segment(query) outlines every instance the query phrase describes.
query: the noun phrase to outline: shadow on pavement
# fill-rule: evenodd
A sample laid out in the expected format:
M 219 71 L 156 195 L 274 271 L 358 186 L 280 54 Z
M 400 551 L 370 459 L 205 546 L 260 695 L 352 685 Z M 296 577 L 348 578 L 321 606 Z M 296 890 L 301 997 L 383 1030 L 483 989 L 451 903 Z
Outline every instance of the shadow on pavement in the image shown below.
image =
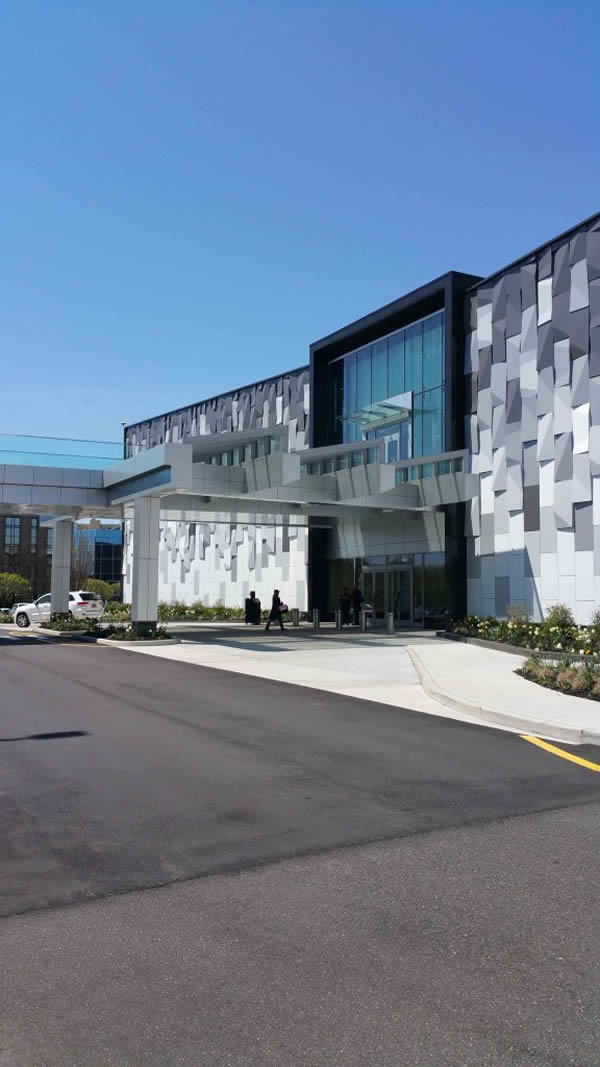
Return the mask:
M 69 730 L 65 731 L 49 732 L 13 737 L 0 738 L 0 743 L 5 742 L 10 742 L 30 740 L 49 740 L 85 736 L 89 736 L 89 732 L 81 730 Z

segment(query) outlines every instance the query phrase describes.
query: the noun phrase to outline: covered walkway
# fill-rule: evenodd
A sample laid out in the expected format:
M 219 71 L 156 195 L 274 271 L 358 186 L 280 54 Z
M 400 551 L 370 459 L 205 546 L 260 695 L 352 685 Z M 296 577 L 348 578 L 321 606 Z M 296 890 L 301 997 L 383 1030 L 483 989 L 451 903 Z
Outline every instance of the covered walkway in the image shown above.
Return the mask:
M 51 585 L 52 613 L 58 615 L 67 613 L 73 523 L 110 519 L 133 523 L 132 578 L 132 624 L 139 632 L 157 625 L 159 529 L 161 521 L 218 522 L 305 527 L 309 524 L 331 528 L 346 520 L 405 513 L 420 514 L 433 530 L 443 521 L 442 506 L 470 499 L 477 492 L 477 478 L 467 471 L 465 451 L 399 462 L 385 462 L 383 440 L 288 452 L 288 428 L 282 427 L 188 437 L 181 442 L 157 445 L 123 461 L 107 461 L 101 468 L 86 455 L 63 456 L 32 451 L 27 457 L 35 462 L 0 462 L 0 514 L 42 514 L 55 530 Z M 276 436 L 276 447 L 268 450 L 259 446 Z M 233 459 L 222 465 L 223 447 Z M 12 457 L 4 450 L 3 460 Z

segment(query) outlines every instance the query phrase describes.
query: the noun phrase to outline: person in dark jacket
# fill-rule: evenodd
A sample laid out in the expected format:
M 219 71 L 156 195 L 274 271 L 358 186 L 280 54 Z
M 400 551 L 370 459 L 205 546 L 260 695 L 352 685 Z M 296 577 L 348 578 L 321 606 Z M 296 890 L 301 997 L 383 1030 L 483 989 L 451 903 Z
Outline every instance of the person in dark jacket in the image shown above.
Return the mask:
M 350 619 L 351 597 L 347 587 L 344 587 L 343 591 L 339 598 L 342 615 L 342 625 L 350 625 Z
M 282 631 L 284 630 L 282 611 L 283 605 L 279 595 L 279 590 L 275 589 L 273 594 L 271 610 L 265 629 L 268 633 L 271 622 L 278 622 Z
M 354 619 L 354 625 L 358 626 L 360 622 L 360 613 L 364 598 L 363 594 L 359 586 L 355 584 L 351 596 Z
M 246 624 L 251 624 L 256 625 L 260 624 L 261 618 L 261 605 L 260 601 L 256 596 L 255 591 L 251 591 L 245 602 L 245 620 Z

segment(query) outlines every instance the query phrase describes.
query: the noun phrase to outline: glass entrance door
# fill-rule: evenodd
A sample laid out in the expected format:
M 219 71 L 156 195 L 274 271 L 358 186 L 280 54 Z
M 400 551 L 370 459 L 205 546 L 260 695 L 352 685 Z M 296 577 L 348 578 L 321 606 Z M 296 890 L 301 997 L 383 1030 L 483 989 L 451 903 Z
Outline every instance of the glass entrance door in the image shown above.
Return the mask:
M 382 570 L 368 570 L 363 573 L 363 592 L 368 624 L 369 628 L 383 626 L 385 622 L 386 604 L 388 599 L 387 592 L 387 571 Z
M 369 626 L 384 626 L 387 612 L 393 612 L 396 626 L 409 625 L 413 624 L 413 571 L 411 565 L 390 570 L 382 568 L 365 571 L 363 575 L 363 591 L 368 613 Z
M 396 626 L 410 625 L 413 621 L 412 567 L 408 566 L 388 572 L 388 610 L 394 614 L 394 621 Z

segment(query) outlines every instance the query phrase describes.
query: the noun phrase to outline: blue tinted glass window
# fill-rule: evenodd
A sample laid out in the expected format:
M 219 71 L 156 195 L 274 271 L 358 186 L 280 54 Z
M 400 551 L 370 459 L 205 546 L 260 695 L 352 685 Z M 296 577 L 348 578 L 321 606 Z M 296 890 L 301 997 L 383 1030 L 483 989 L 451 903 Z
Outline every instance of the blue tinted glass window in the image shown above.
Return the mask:
M 386 338 L 384 340 L 377 342 L 372 346 L 372 401 L 375 402 L 387 399 L 388 395 L 388 343 Z
M 410 326 L 405 331 L 405 390 L 417 392 L 422 390 L 423 330 L 423 322 Z
M 389 337 L 388 344 L 388 396 L 392 397 L 400 394 L 405 391 L 404 357 L 404 331 L 399 331 Z
M 410 421 L 408 419 L 400 423 L 399 446 L 399 460 L 410 458 Z
M 357 357 L 355 352 L 344 359 L 343 364 L 344 377 L 343 392 L 343 411 L 345 415 L 357 411 Z M 356 440 L 358 435 L 358 428 L 355 423 L 346 421 L 343 425 L 343 441 L 348 442 Z
M 355 352 L 344 360 L 344 403 L 343 405 L 345 413 L 350 413 L 355 411 L 357 407 L 356 398 L 356 368 L 357 358 Z
M 428 318 L 423 325 L 423 389 L 430 389 L 440 385 L 443 379 L 443 317 L 441 313 Z
M 369 346 L 357 352 L 357 410 L 371 403 L 371 348 Z
M 413 397 L 414 405 L 412 423 L 412 457 L 419 457 L 422 455 L 423 429 L 422 395 Z
M 442 391 L 440 387 L 423 393 L 421 398 L 422 414 L 422 456 L 435 455 L 442 452 Z

